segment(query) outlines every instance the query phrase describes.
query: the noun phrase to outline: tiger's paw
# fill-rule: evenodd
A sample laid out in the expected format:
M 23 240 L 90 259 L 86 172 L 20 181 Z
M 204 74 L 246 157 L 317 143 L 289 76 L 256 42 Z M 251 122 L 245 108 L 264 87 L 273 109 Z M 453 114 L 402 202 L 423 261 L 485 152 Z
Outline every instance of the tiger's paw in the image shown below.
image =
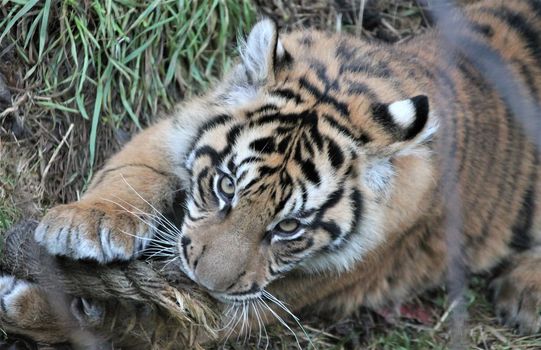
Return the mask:
M 19 280 L 12 276 L 5 275 L 0 277 L 0 305 L 2 306 L 0 310 L 0 319 L 5 323 L 16 325 L 22 327 L 30 327 L 34 324 L 34 320 L 33 312 L 39 312 L 48 308 L 37 286 L 27 281 Z
M 0 325 L 3 330 L 9 333 L 23 335 L 29 337 L 34 340 L 49 343 L 59 343 L 67 341 L 67 337 L 64 330 L 66 327 L 62 326 L 52 308 L 46 295 L 43 290 L 39 288 L 37 284 L 24 280 L 20 280 L 8 275 L 0 276 Z
M 129 203 L 125 210 L 119 205 L 102 201 L 82 201 L 52 208 L 42 220 L 35 231 L 35 240 L 46 248 L 49 253 L 69 257 L 73 259 L 89 259 L 104 263 L 119 260 L 128 260 L 132 258 L 145 247 L 151 235 L 151 229 L 144 217 L 139 216 L 141 212 L 137 208 L 130 212 Z
M 538 271 L 523 269 L 519 267 L 495 279 L 491 284 L 494 294 L 495 312 L 500 322 L 505 325 L 511 328 L 515 328 L 520 334 L 533 334 L 538 333 L 541 329 L 541 275 Z
M 63 297 L 56 294 L 49 294 L 35 283 L 20 279 L 7 275 L 0 275 L 0 328 L 9 334 L 23 335 L 35 341 L 51 344 L 58 344 L 67 342 L 71 340 L 72 335 L 80 334 L 81 330 L 101 322 L 104 311 L 98 304 L 86 302 L 79 308 L 71 307 L 72 316 L 64 305 Z M 75 313 L 74 311 L 81 311 L 81 316 Z M 75 304 L 75 299 L 71 304 Z

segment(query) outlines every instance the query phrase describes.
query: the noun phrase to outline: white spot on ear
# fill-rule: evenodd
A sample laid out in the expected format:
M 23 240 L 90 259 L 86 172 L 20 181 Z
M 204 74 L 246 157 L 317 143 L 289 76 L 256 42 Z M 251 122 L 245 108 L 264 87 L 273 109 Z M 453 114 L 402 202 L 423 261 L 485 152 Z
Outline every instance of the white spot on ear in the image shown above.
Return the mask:
M 388 106 L 388 110 L 394 121 L 403 128 L 407 128 L 411 126 L 415 119 L 416 115 L 416 110 L 414 105 L 410 99 L 399 101 L 393 103 Z

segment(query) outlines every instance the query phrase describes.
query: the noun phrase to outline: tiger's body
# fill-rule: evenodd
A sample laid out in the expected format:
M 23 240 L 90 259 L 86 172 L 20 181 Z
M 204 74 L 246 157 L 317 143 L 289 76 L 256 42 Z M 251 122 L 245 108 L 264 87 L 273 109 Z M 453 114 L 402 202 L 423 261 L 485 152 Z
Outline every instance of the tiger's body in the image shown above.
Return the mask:
M 241 54 L 243 60 L 221 84 L 207 94 L 180 107 L 174 114 L 139 134 L 104 166 L 80 201 L 51 209 L 36 231 L 36 237 L 51 253 L 106 262 L 130 259 L 142 251 L 156 232 L 132 213 L 162 212 L 173 206 L 174 193 L 182 188 L 187 192 L 184 223 L 177 231 L 176 245 L 182 271 L 224 303 L 235 303 L 259 298 L 265 289 L 298 311 L 316 306 L 346 314 L 363 305 L 376 308 L 398 304 L 444 281 L 452 257 L 449 246 L 459 247 L 461 262 L 469 273 L 489 272 L 505 263 L 506 267 L 494 282 L 496 310 L 509 325 L 516 325 L 526 334 L 540 331 L 541 284 L 541 210 L 536 201 L 540 192 L 538 152 L 500 95 L 465 55 L 448 49 L 436 29 L 399 45 L 368 43 L 346 35 L 304 30 L 279 35 L 272 21 L 262 21 L 253 29 Z M 465 18 L 472 30 L 461 34 L 467 39 L 487 45 L 504 60 L 528 100 L 541 101 L 541 3 L 534 0 L 486 0 L 464 9 Z M 451 193 L 459 193 L 462 236 L 446 236 L 448 200 Z

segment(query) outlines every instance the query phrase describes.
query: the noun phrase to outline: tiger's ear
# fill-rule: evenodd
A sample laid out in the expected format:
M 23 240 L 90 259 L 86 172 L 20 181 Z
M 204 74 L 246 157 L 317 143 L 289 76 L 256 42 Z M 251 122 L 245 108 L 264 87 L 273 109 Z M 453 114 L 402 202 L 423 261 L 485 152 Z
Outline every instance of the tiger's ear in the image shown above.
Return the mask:
M 437 129 L 437 121 L 433 118 L 429 119 L 429 104 L 428 97 L 424 95 L 419 95 L 414 97 L 385 104 L 378 104 L 373 107 L 373 117 L 392 138 L 390 143 L 386 139 L 384 144 L 378 144 L 371 145 L 369 141 L 365 146 L 369 156 L 363 176 L 364 183 L 378 198 L 384 198 L 391 193 L 393 179 L 396 174 L 392 159 L 396 157 L 411 154 L 417 154 L 418 147 L 431 139 Z
M 287 54 L 282 44 L 279 39 L 277 24 L 273 21 L 269 19 L 265 19 L 258 22 L 251 31 L 245 43 L 240 50 L 240 54 L 242 59 L 242 63 L 245 68 L 249 84 L 258 84 L 274 80 L 274 75 L 277 65 L 286 58 Z
M 373 107 L 373 116 L 376 121 L 383 126 L 386 131 L 392 135 L 396 142 L 404 141 L 408 141 L 412 140 L 421 134 L 427 123 L 429 115 L 429 104 L 428 97 L 424 95 L 419 95 L 408 99 L 402 100 L 387 104 L 378 104 Z

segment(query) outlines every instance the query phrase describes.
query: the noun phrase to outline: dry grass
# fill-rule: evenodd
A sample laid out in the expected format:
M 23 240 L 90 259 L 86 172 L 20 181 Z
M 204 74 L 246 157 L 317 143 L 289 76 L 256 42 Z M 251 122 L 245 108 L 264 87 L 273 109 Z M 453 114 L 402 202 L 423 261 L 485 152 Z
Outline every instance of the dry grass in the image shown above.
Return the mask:
M 157 33 L 159 38 L 153 38 L 154 32 L 145 30 L 152 26 L 151 21 L 140 22 L 138 18 L 146 9 L 140 6 L 130 11 L 123 7 L 129 0 L 118 1 L 119 10 L 130 14 L 122 21 L 123 35 L 109 33 L 90 35 L 83 28 L 115 30 L 102 16 L 96 4 L 110 3 L 106 1 L 68 1 L 9 1 L 3 0 L 1 30 L 23 7 L 22 3 L 37 4 L 26 12 L 0 41 L 0 74 L 4 75 L 13 102 L 7 111 L 2 112 L 2 87 L 0 83 L 0 231 L 4 230 L 23 213 L 39 213 L 39 207 L 77 198 L 91 172 L 91 164 L 98 166 L 140 126 L 146 124 L 182 97 L 200 89 L 218 76 L 222 68 L 227 66 L 237 30 L 247 28 L 254 17 L 250 1 L 234 2 L 241 5 L 231 9 L 228 26 L 221 26 L 218 22 L 224 12 L 223 7 L 212 8 L 213 1 L 195 1 L 191 11 L 203 11 L 191 24 L 204 26 L 190 53 L 181 51 L 189 40 L 178 40 L 182 25 L 165 23 Z M 349 349 L 443 349 L 449 347 L 450 337 L 446 321 L 450 305 L 444 290 L 437 290 L 414 300 L 413 304 L 431 317 L 422 321 L 409 317 L 390 317 L 363 310 L 350 318 L 331 324 L 315 317 L 303 320 L 304 333 L 292 322 L 293 334 L 276 325 L 268 328 L 269 336 L 260 341 L 257 334 L 244 345 L 232 340 L 220 347 L 228 349 L 262 348 L 266 346 L 270 349 L 297 349 L 297 339 L 302 348 Z M 257 13 L 273 17 L 285 28 L 310 26 L 328 30 L 350 31 L 369 39 L 398 42 L 424 31 L 429 24 L 422 7 L 411 0 L 358 1 L 348 0 L 325 1 L 321 0 L 270 1 L 252 0 Z M 472 280 L 468 295 L 469 326 L 464 331 L 472 349 L 541 349 L 540 337 L 521 337 L 498 325 L 493 315 L 484 277 Z M 99 57 L 115 55 L 120 49 L 116 67 L 94 62 Z M 85 45 L 100 52 L 87 57 L 94 63 L 81 74 L 85 64 Z M 136 59 L 128 60 L 131 53 L 150 42 Z M 160 19 L 175 21 L 164 7 Z M 47 25 L 43 28 L 45 6 L 50 6 Z M 116 88 L 106 87 L 108 75 L 112 77 Z M 60 75 L 55 77 L 48 69 L 52 64 Z M 64 23 L 58 19 L 66 10 L 69 14 Z M 145 86 L 147 80 L 140 77 L 148 77 L 155 86 Z M 84 21 L 86 27 L 80 27 L 79 21 Z M 207 14 L 211 20 L 202 21 Z

